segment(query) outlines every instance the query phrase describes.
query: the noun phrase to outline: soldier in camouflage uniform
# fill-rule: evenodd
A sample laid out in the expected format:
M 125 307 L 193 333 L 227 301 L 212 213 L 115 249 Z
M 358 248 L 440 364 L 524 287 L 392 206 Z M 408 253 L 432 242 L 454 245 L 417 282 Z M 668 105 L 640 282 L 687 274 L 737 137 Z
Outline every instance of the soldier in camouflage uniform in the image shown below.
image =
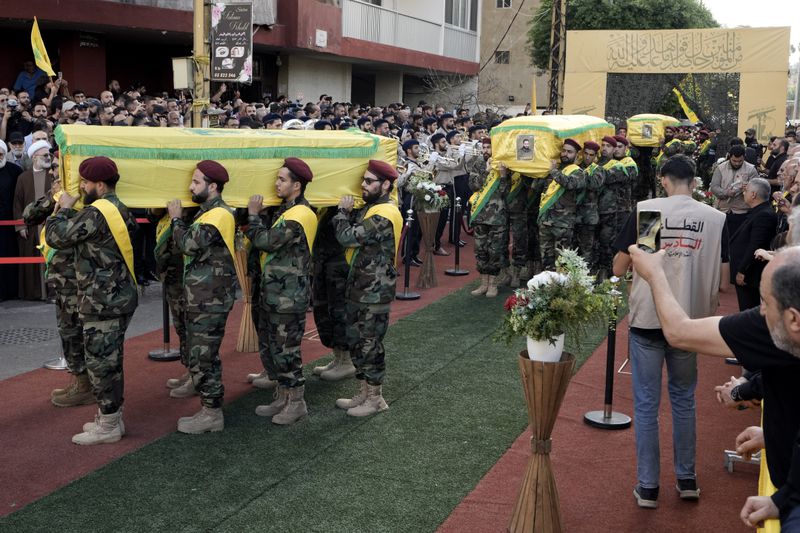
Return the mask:
M 66 407 L 90 404 L 95 402 L 86 367 L 83 344 L 83 332 L 78 310 L 79 299 L 75 268 L 75 248 L 66 248 L 62 250 L 44 250 L 46 266 L 45 271 L 46 279 L 55 292 L 57 326 L 61 340 L 62 351 L 73 379 L 67 387 L 53 390 L 50 399 L 55 406 Z M 53 213 L 57 205 L 53 197 L 60 191 L 60 182 L 56 181 L 45 195 L 25 207 L 22 217 L 27 226 L 39 226 Z
M 185 290 L 183 283 L 184 256 L 173 239 L 171 220 L 164 210 L 148 210 L 147 217 L 152 224 L 156 224 L 156 244 L 154 252 L 156 263 L 156 273 L 163 284 L 165 293 L 173 324 L 179 339 L 180 360 L 186 371 L 181 377 L 168 379 L 166 384 L 171 398 L 183 398 L 192 396 L 197 394 L 188 369 L 189 364 L 187 353 L 186 313 Z M 182 218 L 187 223 L 191 223 L 198 209 L 193 208 L 184 210 Z
M 389 198 L 397 173 L 393 167 L 383 162 L 374 160 L 369 163 L 362 182 L 362 197 L 366 205 L 351 216 L 354 200 L 348 195 L 341 199 L 338 212 L 333 218 L 337 240 L 345 247 L 350 268 L 346 289 L 348 323 L 347 336 L 351 356 L 356 369 L 356 377 L 360 382 L 360 391 L 351 399 L 337 399 L 336 406 L 346 410 L 349 416 L 366 416 L 386 410 L 388 406 L 382 396 L 382 384 L 385 373 L 385 357 L 383 338 L 388 327 L 390 304 L 395 296 L 397 272 L 395 266 L 395 256 L 403 221 L 399 211 Z
M 312 300 L 314 319 L 320 341 L 323 345 L 333 350 L 334 358 L 328 365 L 314 367 L 313 373 L 328 381 L 337 381 L 354 376 L 356 370 L 352 363 L 346 340 L 347 318 L 345 293 L 349 269 L 345 257 L 344 249 L 336 239 L 333 218 L 337 211 L 333 208 L 325 208 L 319 221 L 312 260 L 313 266 L 312 291 Z
M 541 253 L 539 237 L 539 227 L 538 222 L 539 206 L 542 194 L 544 192 L 547 180 L 543 178 L 530 178 L 530 187 L 528 191 L 528 200 L 527 204 L 528 220 L 528 232 L 527 277 L 529 278 L 541 272 Z
M 506 199 L 507 228 L 504 233 L 505 237 L 504 270 L 497 280 L 498 285 L 507 284 L 512 287 L 518 287 L 521 274 L 527 264 L 528 248 L 528 191 L 531 186 L 531 179 L 516 172 L 511 175 L 511 181 Z M 508 249 L 510 240 L 511 247 L 510 259 Z
M 99 408 L 95 421 L 84 426 L 84 432 L 74 436 L 72 441 L 77 444 L 87 445 L 116 442 L 122 438 L 121 412 L 124 400 L 123 347 L 125 333 L 138 302 L 136 283 L 132 270 L 133 256 L 123 251 L 131 249 L 131 237 L 138 227 L 134 218 L 116 196 L 115 189 L 119 174 L 113 161 L 105 157 L 93 157 L 83 161 L 79 168 L 84 209 L 77 211 L 72 208 L 78 199 L 64 192 L 59 199 L 59 210 L 46 221 L 47 244 L 60 250 L 75 249 L 75 271 L 79 295 L 78 311 L 83 333 L 85 361 L 93 393 Z
M 598 194 L 598 206 L 599 222 L 597 228 L 597 252 L 598 274 L 601 279 L 610 275 L 611 271 L 613 255 L 612 245 L 616 235 L 617 222 L 616 218 L 618 198 L 622 193 L 621 189 L 627 182 L 627 176 L 620 162 L 613 158 L 614 151 L 618 144 L 614 137 L 607 136 L 602 139 L 601 148 L 601 157 L 597 163 L 604 170 L 604 182 Z
M 621 195 L 617 197 L 616 233 L 618 234 L 627 220 L 630 213 L 634 209 L 632 193 L 633 187 L 638 181 L 638 167 L 636 163 L 628 154 L 628 149 L 629 141 L 624 137 L 616 136 L 617 146 L 614 150 L 614 158 L 618 160 L 622 166 L 624 170 L 626 178 L 626 183 L 621 188 Z
M 259 215 L 263 205 L 263 196 L 253 195 L 248 205 L 249 216 L 247 234 L 254 248 L 260 251 L 262 269 L 259 320 L 257 327 L 261 360 L 270 377 L 276 377 L 278 384 L 272 404 L 258 406 L 255 411 L 258 416 L 269 416 L 275 424 L 290 425 L 307 415 L 307 407 L 304 398 L 304 379 L 300 347 L 305 328 L 307 310 L 309 305 L 311 278 L 311 245 L 305 232 L 316 232 L 316 217 L 304 196 L 306 185 L 312 181 L 313 175 L 307 164 L 298 158 L 287 158 L 277 175 L 276 194 L 283 201 L 276 212 L 270 226 L 264 225 Z M 302 218 L 293 215 L 302 211 L 307 222 L 301 222 Z
M 191 417 L 180 418 L 177 427 L 179 432 L 194 434 L 224 430 L 222 369 L 219 350 L 224 335 L 227 318 L 235 300 L 236 276 L 232 247 L 235 234 L 233 213 L 221 197 L 222 190 L 229 179 L 226 169 L 216 161 L 201 161 L 194 172 L 189 189 L 194 202 L 201 206 L 190 226 L 182 219 L 183 211 L 180 200 L 172 200 L 166 206 L 171 219 L 174 243 L 184 256 L 184 278 L 186 314 L 187 356 L 193 386 L 200 394 L 202 409 Z
M 469 180 L 470 189 L 477 194 L 471 198 L 472 206 L 470 223 L 474 229 L 476 263 L 478 271 L 481 275 L 481 285 L 470 293 L 475 296 L 484 295 L 491 298 L 497 296 L 496 278 L 503 265 L 503 258 L 507 251 L 502 249 L 507 237 L 503 234 L 508 230 L 506 224 L 507 218 L 505 199 L 509 189 L 508 170 L 503 164 L 495 175 L 491 170 L 491 141 L 487 136 L 482 143 L 483 157 L 471 159 L 468 164 Z
M 542 196 L 538 217 L 543 270 L 554 270 L 557 250 L 568 248 L 571 243 L 577 215 L 576 208 L 577 196 L 586 187 L 586 176 L 584 170 L 575 164 L 578 153 L 581 149 L 581 145 L 572 139 L 566 139 L 562 147 L 560 161 L 552 161 L 551 170 L 548 176 L 547 188 Z
M 598 265 L 595 238 L 599 221 L 598 206 L 598 196 L 604 180 L 604 170 L 595 162 L 600 146 L 592 141 L 587 141 L 583 147 L 583 159 L 581 165 L 586 175 L 586 188 L 577 195 L 577 212 L 575 232 L 578 250 L 593 273 L 597 272 Z

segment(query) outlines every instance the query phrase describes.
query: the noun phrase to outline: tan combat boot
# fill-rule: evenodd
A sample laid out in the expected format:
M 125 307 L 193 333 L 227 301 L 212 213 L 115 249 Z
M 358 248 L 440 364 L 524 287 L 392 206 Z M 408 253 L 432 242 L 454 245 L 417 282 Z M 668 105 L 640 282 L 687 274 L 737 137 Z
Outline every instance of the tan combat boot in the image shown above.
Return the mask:
M 167 380 L 166 385 L 167 389 L 175 389 L 180 387 L 186 383 L 190 378 L 190 373 L 187 371 L 181 376 L 177 378 L 171 378 Z
M 507 285 L 510 281 L 509 269 L 510 267 L 506 267 L 501 270 L 498 275 L 495 276 L 495 286 L 502 286 Z
M 349 351 L 339 350 L 335 350 L 337 362 L 333 369 L 323 372 L 320 376 L 320 378 L 326 381 L 338 381 L 355 376 L 356 370 L 352 362 Z
M 390 409 L 382 396 L 382 387 L 379 385 L 376 386 L 367 384 L 367 397 L 364 402 L 347 410 L 347 415 L 355 417 L 363 417 L 372 415 Z
M 255 412 L 257 416 L 271 417 L 281 412 L 288 401 L 288 388 L 284 387 L 277 387 L 273 395 L 274 401 L 266 405 L 260 405 L 256 407 Z
M 188 398 L 199 394 L 196 389 L 194 385 L 193 380 L 191 378 L 187 380 L 180 386 L 169 391 L 169 396 L 172 398 Z
M 268 375 L 266 371 L 265 371 L 262 376 L 257 377 L 252 381 L 252 385 L 257 388 L 267 390 L 275 388 L 279 383 L 275 380 L 271 380 Z
M 74 435 L 72 439 L 73 443 L 81 445 L 91 445 L 117 442 L 122 438 L 121 413 L 121 409 L 116 412 L 111 414 L 103 414 L 99 412 L 95 417 L 95 421 L 88 431 Z
M 83 425 L 83 431 L 86 432 L 95 431 L 97 426 L 97 421 L 93 422 L 88 422 Z M 123 417 L 122 418 L 123 412 L 123 407 L 120 407 L 119 412 L 120 416 L 119 421 L 121 435 L 124 436 L 126 431 L 125 432 L 125 427 Z
M 71 374 L 71 379 L 70 383 L 63 388 L 56 388 L 51 391 L 51 398 L 58 395 L 62 395 L 66 393 L 68 389 L 76 383 L 78 379 L 78 375 Z
M 337 349 L 333 349 L 334 357 L 331 361 L 324 365 L 314 367 L 312 371 L 314 375 L 319 376 L 324 372 L 334 369 L 338 363 L 339 358 Z
M 519 269 L 514 266 L 509 266 L 509 287 L 514 288 L 518 288 L 520 280 Z
M 224 416 L 221 408 L 211 408 L 203 406 L 200 411 L 190 417 L 183 417 L 178 420 L 177 429 L 180 432 L 190 434 L 201 434 L 207 432 L 216 432 L 224 430 Z
M 498 293 L 497 278 L 496 276 L 489 276 L 488 281 L 488 285 L 487 290 L 485 294 L 487 298 L 492 298 L 496 297 Z
M 345 398 L 336 400 L 336 407 L 347 410 L 354 407 L 360 405 L 366 401 L 367 397 L 367 384 L 365 380 L 361 380 L 359 387 L 360 387 L 359 391 L 353 398 L 349 399 Z
M 92 404 L 96 401 L 91 389 L 91 385 L 87 374 L 81 374 L 66 388 L 64 393 L 59 395 L 55 395 L 51 397 L 51 401 L 55 406 L 62 407 L 69 407 Z
M 249 373 L 246 378 L 248 383 L 253 383 L 254 380 L 259 378 L 266 377 L 267 377 L 267 372 L 265 369 L 264 371 L 257 373 Z
M 488 275 L 482 274 L 480 277 L 480 284 L 477 288 L 469 293 L 474 296 L 484 295 L 488 288 Z
M 304 386 L 300 386 L 288 389 L 288 400 L 281 412 L 272 417 L 272 423 L 280 425 L 290 425 L 305 417 L 308 413 L 306 402 L 304 400 Z

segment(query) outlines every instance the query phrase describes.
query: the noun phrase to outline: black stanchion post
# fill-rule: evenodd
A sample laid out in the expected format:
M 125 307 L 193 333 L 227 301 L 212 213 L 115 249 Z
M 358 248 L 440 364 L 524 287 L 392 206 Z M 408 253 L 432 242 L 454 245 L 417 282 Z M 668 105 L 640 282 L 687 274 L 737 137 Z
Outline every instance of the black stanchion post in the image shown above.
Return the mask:
M 453 268 L 445 270 L 445 275 L 452 276 L 464 276 L 469 274 L 469 271 L 460 268 L 460 238 L 462 214 L 461 198 L 457 196 L 455 198 L 455 205 L 453 210 L 455 214 L 454 219 L 452 223 L 456 225 L 453 229 L 453 239 L 455 243 L 454 266 Z
M 411 225 L 413 221 L 413 209 L 408 209 L 407 212 L 405 237 L 404 244 L 404 283 L 403 292 L 396 292 L 396 300 L 416 300 L 420 298 L 420 294 L 418 293 L 409 291 L 411 264 Z
M 602 429 L 628 429 L 631 425 L 631 418 L 624 414 L 613 411 L 612 407 L 613 397 L 614 363 L 616 344 L 616 337 L 617 317 L 620 292 L 617 287 L 620 281 L 618 277 L 612 277 L 611 282 L 616 286 L 612 292 L 614 296 L 614 311 L 613 316 L 608 325 L 607 357 L 606 368 L 605 388 L 604 407 L 602 411 L 589 411 L 584 416 L 584 422 L 591 426 Z
M 170 324 L 169 320 L 170 312 L 166 294 L 166 284 L 162 282 L 162 305 L 163 339 L 163 347 L 149 352 L 148 356 L 151 360 L 158 361 L 174 361 L 180 359 L 180 351 L 170 349 L 170 333 L 169 328 Z

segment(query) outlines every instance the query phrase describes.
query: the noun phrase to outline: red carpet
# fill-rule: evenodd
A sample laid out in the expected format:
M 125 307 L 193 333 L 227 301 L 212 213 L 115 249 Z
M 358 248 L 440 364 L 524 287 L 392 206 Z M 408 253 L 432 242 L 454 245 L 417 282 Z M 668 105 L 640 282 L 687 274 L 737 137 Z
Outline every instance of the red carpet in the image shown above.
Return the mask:
M 754 531 L 744 526 L 738 516 L 746 497 L 757 493 L 757 467 L 737 464 L 732 475 L 723 468 L 723 450 L 732 448 L 737 434 L 746 427 L 759 424 L 759 412 L 752 410 L 742 412 L 725 409 L 717 403 L 713 387 L 740 373 L 737 367 L 726 365 L 722 358 L 698 356 L 697 417 L 697 476 L 702 493 L 699 503 L 682 502 L 675 491 L 672 461 L 671 418 L 664 378 L 660 420 L 661 440 L 661 490 L 658 510 L 639 509 L 632 495 L 636 480 L 635 447 L 633 429 L 611 431 L 592 428 L 583 422 L 584 412 L 603 408 L 606 347 L 602 344 L 573 378 L 566 395 L 553 434 L 552 461 L 559 493 L 565 530 L 572 532 L 645 532 Z M 514 443 L 511 448 L 452 513 L 439 529 L 440 533 L 483 532 L 506 531 L 530 452 L 530 431 L 526 431 Z M 633 416 L 630 375 L 615 374 L 614 410 Z M 627 321 L 618 328 L 616 369 L 627 357 Z M 737 312 L 734 294 L 724 296 L 720 314 Z
M 125 340 L 125 408 L 126 436 L 117 445 L 80 447 L 71 443 L 71 438 L 85 422 L 93 420 L 97 407 L 57 408 L 50 403 L 50 391 L 68 382 L 67 373 L 42 369 L 26 373 L 0 382 L 0 405 L 5 406 L 0 415 L 0 462 L 3 466 L 0 476 L 0 516 L 4 516 L 88 473 L 175 430 L 177 418 L 195 413 L 199 408 L 199 399 L 170 399 L 165 384 L 166 379 L 180 375 L 184 371 L 179 362 L 167 363 L 150 361 L 146 356 L 149 351 L 161 346 L 161 330 Z M 257 354 L 242 354 L 234 351 L 241 314 L 241 305 L 237 303 L 229 318 L 227 332 L 221 350 L 226 401 L 231 401 L 253 389 L 245 380 L 246 373 L 260 371 L 262 367 Z M 396 321 L 454 291 L 477 277 L 472 249 L 468 244 L 462 255 L 462 267 L 470 270 L 470 276 L 456 277 L 444 276 L 443 271 L 453 266 L 453 257 L 436 257 L 438 287 L 421 291 L 422 297 L 415 301 L 395 301 L 392 306 L 391 321 Z M 309 312 L 306 334 L 302 347 L 304 362 L 311 362 L 329 352 L 315 337 L 314 317 Z M 419 270 L 412 267 L 410 284 L 413 290 Z M 397 289 L 402 290 L 403 268 Z M 393 354 L 387 354 L 387 363 L 390 367 Z M 310 382 L 311 394 L 318 383 Z

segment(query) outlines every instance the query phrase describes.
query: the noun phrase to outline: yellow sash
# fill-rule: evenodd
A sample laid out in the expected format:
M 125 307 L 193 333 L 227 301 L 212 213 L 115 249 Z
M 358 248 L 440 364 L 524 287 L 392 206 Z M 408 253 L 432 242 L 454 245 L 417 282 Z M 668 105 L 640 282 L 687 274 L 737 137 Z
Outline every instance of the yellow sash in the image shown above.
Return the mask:
M 489 173 L 481 189 L 473 193 L 468 201 L 471 205 L 470 221 L 474 220 L 474 219 L 484 207 L 486 203 L 491 197 L 493 195 L 499 184 L 499 175 L 493 168 Z
M 522 175 L 518 172 L 513 172 L 511 176 L 511 185 L 510 190 L 506 197 L 507 203 L 511 203 L 516 197 L 519 193 L 522 182 Z
M 127 228 L 126 224 L 117 206 L 108 200 L 104 199 L 99 199 L 90 204 L 94 207 L 102 214 L 111 231 L 113 237 L 123 257 L 135 284 L 136 278 L 134 268 L 132 243 Z
M 235 222 L 233 214 L 223 207 L 215 207 L 204 213 L 195 220 L 193 224 L 206 224 L 211 225 L 216 228 L 222 237 L 231 255 L 231 259 L 235 262 Z
M 45 260 L 45 275 L 47 275 L 47 270 L 54 254 L 55 254 L 56 250 L 49 246 L 46 241 L 45 236 L 45 227 L 43 226 L 40 234 L 39 243 L 40 243 L 37 247 L 40 251 Z
M 545 212 L 551 208 L 556 203 L 563 193 L 562 186 L 555 181 L 557 180 L 552 180 L 544 194 L 542 195 L 539 208 L 539 219 L 541 219 Z M 581 168 L 575 164 L 570 164 L 560 171 L 566 175 L 570 175 Z
M 768 468 L 766 450 L 762 448 L 761 452 L 759 469 L 758 492 L 758 496 L 771 496 L 777 492 L 777 488 L 772 484 Z M 764 527 L 757 530 L 760 533 L 779 533 L 781 529 L 779 519 L 769 519 L 764 522 Z M 763 428 L 763 415 L 764 403 L 762 400 L 762 426 Z
M 363 221 L 376 215 L 386 218 L 392 223 L 395 246 L 395 261 L 399 246 L 402 232 L 403 220 L 401 215 L 395 204 L 391 203 L 380 203 L 370 207 L 365 215 Z M 348 264 L 352 266 L 358 247 L 353 247 L 345 249 L 345 257 Z
M 309 250 L 309 254 L 313 252 L 313 244 L 315 239 L 318 223 L 317 216 L 310 207 L 301 204 L 293 206 L 285 212 L 273 223 L 272 228 L 277 227 L 285 221 L 294 221 L 300 224 L 305 234 Z M 263 252 L 260 254 L 262 270 L 275 254 Z
M 172 232 L 171 219 L 168 213 L 160 219 L 157 225 L 156 230 L 156 244 L 155 249 L 157 250 L 162 247 L 167 239 L 168 239 Z

